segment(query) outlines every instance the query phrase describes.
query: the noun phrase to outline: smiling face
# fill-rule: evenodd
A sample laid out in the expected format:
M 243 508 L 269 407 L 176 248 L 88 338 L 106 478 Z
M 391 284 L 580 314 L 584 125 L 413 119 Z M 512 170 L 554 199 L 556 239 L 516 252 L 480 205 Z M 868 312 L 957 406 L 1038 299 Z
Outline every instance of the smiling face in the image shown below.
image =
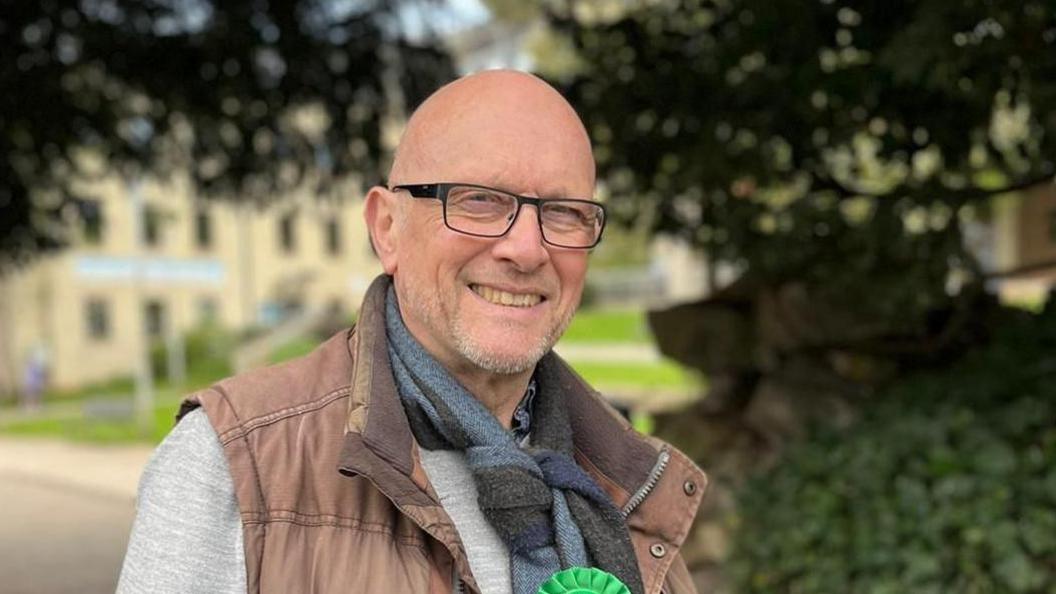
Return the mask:
M 411 198 L 408 193 L 374 188 L 368 196 L 368 222 L 386 272 L 393 275 L 402 316 L 410 332 L 443 364 L 454 372 L 480 370 L 504 375 L 529 371 L 564 332 L 581 299 L 589 251 L 558 248 L 543 243 L 535 207 L 524 206 L 510 232 L 501 238 L 479 238 L 458 233 L 445 227 L 440 200 Z M 413 183 L 456 182 L 478 184 L 539 198 L 590 198 L 594 190 L 594 164 L 587 135 L 574 111 L 552 88 L 534 77 L 514 72 L 488 72 L 461 79 L 437 92 L 414 114 L 401 141 L 390 177 L 390 186 Z

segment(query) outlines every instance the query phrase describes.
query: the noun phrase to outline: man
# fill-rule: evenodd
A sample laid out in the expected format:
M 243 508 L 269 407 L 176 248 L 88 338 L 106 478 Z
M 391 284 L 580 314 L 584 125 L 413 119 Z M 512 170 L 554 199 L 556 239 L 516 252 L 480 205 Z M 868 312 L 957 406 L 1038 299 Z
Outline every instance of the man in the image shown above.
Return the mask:
M 634 594 L 695 591 L 678 553 L 702 496 L 706 478 L 683 454 L 660 442 L 638 435 L 550 350 L 572 319 L 583 289 L 589 251 L 601 238 L 605 209 L 593 201 L 595 167 L 587 134 L 571 106 L 553 89 L 535 77 L 512 71 L 490 71 L 462 78 L 437 91 L 412 115 L 396 152 L 387 187 L 373 187 L 366 196 L 365 220 L 385 272 L 368 290 L 355 329 L 339 334 L 302 359 L 223 381 L 186 400 L 181 420 L 144 472 L 137 517 L 119 587 L 119 592 L 464 592 L 533 594 L 553 573 L 570 567 L 595 566 L 621 579 Z

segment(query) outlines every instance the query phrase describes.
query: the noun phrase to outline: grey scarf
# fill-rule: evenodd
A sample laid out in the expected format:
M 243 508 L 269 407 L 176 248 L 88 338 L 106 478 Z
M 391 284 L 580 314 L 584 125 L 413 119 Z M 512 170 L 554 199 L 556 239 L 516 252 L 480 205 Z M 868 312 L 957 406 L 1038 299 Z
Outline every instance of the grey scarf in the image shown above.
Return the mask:
M 418 343 L 402 322 L 394 291 L 390 286 L 386 306 L 386 325 L 389 353 L 398 391 L 414 434 L 421 447 L 464 451 L 476 483 L 481 511 L 510 549 L 513 594 L 536 594 L 539 586 L 558 570 L 595 565 L 621 579 L 634 594 L 642 594 L 644 589 L 625 520 L 608 497 L 572 459 L 573 443 L 560 385 L 554 378 L 554 366 L 560 363 L 549 353 L 539 363 L 536 370 L 537 388 L 530 446 L 523 450 L 492 414 L 456 380 Z

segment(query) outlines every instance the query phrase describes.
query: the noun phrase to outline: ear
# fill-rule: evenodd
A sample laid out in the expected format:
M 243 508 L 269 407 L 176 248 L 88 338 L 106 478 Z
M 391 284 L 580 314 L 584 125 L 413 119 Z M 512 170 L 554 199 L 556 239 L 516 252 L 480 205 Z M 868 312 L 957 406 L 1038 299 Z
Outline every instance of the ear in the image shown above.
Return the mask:
M 397 219 L 399 215 L 396 195 L 381 186 L 374 186 L 368 192 L 365 200 L 364 217 L 374 250 L 382 264 L 384 270 L 386 274 L 392 275 L 396 272 L 399 228 Z

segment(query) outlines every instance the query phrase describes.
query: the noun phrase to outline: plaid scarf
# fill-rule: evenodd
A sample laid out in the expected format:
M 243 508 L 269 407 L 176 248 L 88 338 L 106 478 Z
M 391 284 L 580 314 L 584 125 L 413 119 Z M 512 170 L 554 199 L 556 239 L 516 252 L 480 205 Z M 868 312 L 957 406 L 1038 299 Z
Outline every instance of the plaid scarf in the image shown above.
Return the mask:
M 386 306 L 386 325 L 389 353 L 398 391 L 416 439 L 422 448 L 464 451 L 475 481 L 482 513 L 510 549 L 513 594 L 533 594 L 554 573 L 566 568 L 596 566 L 620 578 L 634 594 L 643 594 L 642 582 L 625 520 L 609 498 L 573 460 L 573 440 L 555 368 L 560 362 L 549 352 L 536 367 L 537 389 L 532 422 L 531 445 L 522 449 L 497 419 L 423 348 L 405 327 L 399 312 L 394 291 L 390 285 Z

